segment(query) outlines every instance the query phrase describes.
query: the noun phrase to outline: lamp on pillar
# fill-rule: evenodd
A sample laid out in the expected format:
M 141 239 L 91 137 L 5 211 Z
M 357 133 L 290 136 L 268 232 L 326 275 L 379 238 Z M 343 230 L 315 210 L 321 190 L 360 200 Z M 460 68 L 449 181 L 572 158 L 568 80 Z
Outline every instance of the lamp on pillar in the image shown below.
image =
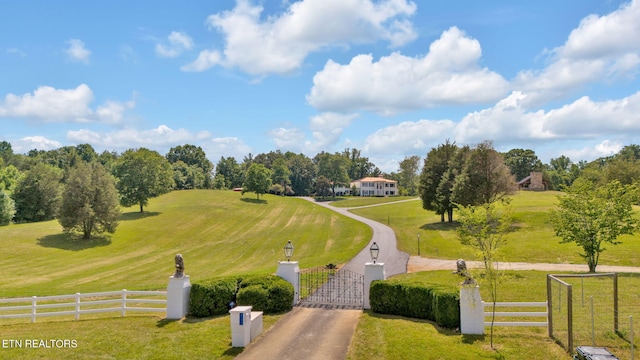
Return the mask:
M 291 242 L 292 241 L 288 241 L 284 248 L 285 257 L 287 258 L 287 261 L 290 261 L 291 256 L 292 257 L 294 249 L 294 247 Z
M 374 264 L 375 264 L 379 254 L 379 247 L 376 242 L 373 242 L 373 243 L 369 250 L 370 250 L 370 252 L 371 258 Z

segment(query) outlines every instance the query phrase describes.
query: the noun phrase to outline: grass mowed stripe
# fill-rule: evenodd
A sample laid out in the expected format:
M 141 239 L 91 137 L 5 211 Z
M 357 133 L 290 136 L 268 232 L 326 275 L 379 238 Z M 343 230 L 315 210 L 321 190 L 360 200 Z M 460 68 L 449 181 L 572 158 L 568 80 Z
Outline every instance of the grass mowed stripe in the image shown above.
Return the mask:
M 282 248 L 288 239 L 296 246 L 294 257 L 304 267 L 346 262 L 365 246 L 371 237 L 371 230 L 367 226 L 302 199 L 266 195 L 259 202 L 235 192 L 223 191 L 191 190 L 173 192 L 151 200 L 144 213 L 139 213 L 136 208 L 125 208 L 117 232 L 108 238 L 100 238 L 84 241 L 63 233 L 57 221 L 0 227 L 0 244 L 5 252 L 0 264 L 4 276 L 0 278 L 0 297 L 14 297 L 128 289 L 164 289 L 173 270 L 173 255 L 183 253 L 187 273 L 193 281 L 224 275 L 275 272 L 278 260 L 284 260 Z
M 499 251 L 499 261 L 513 262 L 564 263 L 587 264 L 580 254 L 583 249 L 571 243 L 560 244 L 561 239 L 555 236 L 552 225 L 549 221 L 549 211 L 557 206 L 557 196 L 562 193 L 552 191 L 540 192 L 522 191 L 511 197 L 516 230 L 507 236 L 507 242 Z M 457 223 L 440 222 L 440 216 L 431 211 L 423 210 L 421 201 L 410 201 L 350 210 L 354 213 L 387 224 L 395 230 L 399 249 L 417 256 L 417 233 L 421 234 L 421 256 L 448 259 L 477 259 L 472 249 L 460 245 L 455 229 Z M 599 264 L 630 266 L 640 266 L 640 257 L 636 256 L 640 251 L 640 231 L 634 235 L 625 235 L 618 238 L 623 244 L 615 245 L 606 244 L 606 251 L 602 252 Z M 454 212 L 454 220 L 457 220 L 457 212 Z

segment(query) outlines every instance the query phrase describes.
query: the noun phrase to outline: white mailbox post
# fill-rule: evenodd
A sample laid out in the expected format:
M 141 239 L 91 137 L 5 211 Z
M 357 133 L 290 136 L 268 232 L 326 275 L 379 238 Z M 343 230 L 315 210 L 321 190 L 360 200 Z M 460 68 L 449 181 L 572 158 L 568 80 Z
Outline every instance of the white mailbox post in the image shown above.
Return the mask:
M 230 318 L 232 334 L 232 347 L 245 347 L 251 342 L 251 312 L 252 306 L 237 306 L 229 311 L 230 313 Z

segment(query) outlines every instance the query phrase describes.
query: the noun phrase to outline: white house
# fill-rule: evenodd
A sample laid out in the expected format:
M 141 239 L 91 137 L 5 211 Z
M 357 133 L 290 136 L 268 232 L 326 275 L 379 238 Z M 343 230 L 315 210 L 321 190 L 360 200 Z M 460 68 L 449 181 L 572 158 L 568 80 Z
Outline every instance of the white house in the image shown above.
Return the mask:
M 398 182 L 395 180 L 389 180 L 381 176 L 377 177 L 366 177 L 349 183 L 351 188 L 356 187 L 356 194 L 360 196 L 395 196 L 399 195 Z

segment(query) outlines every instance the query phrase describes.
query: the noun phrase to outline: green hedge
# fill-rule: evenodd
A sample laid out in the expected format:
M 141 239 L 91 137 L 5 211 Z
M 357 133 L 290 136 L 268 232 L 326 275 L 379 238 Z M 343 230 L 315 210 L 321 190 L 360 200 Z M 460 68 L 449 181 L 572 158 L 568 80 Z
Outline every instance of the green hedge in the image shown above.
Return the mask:
M 379 313 L 431 320 L 440 326 L 454 329 L 460 327 L 459 292 L 457 288 L 443 285 L 406 283 L 401 281 L 390 280 L 372 282 L 370 290 L 370 303 L 372 311 Z
M 229 305 L 232 301 L 238 305 L 251 305 L 254 311 L 263 311 L 268 314 L 273 313 L 278 313 L 291 310 L 294 296 L 294 290 L 292 285 L 280 277 L 271 275 L 264 275 L 260 276 L 230 277 L 214 279 L 192 284 L 189 302 L 189 314 L 196 317 L 206 317 L 216 315 L 226 314 L 230 309 Z
M 191 286 L 189 300 L 189 314 L 196 317 L 205 317 L 224 314 L 228 312 L 229 308 L 229 303 L 235 301 L 239 279 L 234 277 L 232 278 L 223 278 L 205 281 L 200 283 L 193 283 Z

